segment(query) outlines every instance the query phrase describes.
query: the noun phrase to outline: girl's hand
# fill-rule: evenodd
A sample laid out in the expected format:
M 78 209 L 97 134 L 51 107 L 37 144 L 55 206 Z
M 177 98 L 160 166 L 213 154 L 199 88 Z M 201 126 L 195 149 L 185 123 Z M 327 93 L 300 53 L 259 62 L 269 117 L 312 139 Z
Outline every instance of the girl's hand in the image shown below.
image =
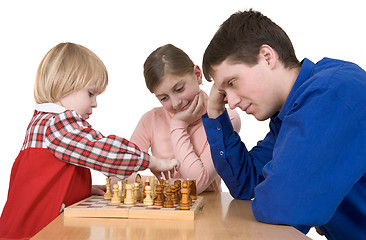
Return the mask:
M 195 97 L 192 102 L 188 109 L 185 110 L 176 114 L 175 114 L 173 118 L 179 120 L 187 122 L 189 124 L 200 119 L 201 117 L 205 112 L 204 96 L 202 92 L 199 92 Z
M 224 93 L 218 91 L 218 90 L 214 83 L 213 85 L 210 92 L 210 93 L 207 106 L 207 113 L 209 118 L 216 118 L 222 114 L 225 110 L 225 105 L 227 101 L 226 96 Z
M 176 171 L 179 169 L 180 165 L 179 161 L 175 159 L 167 160 L 169 159 L 159 159 L 151 155 L 149 168 L 154 175 L 159 179 L 162 178 L 169 179 L 169 173 L 173 178 L 174 174 L 174 171 Z
M 106 186 L 104 185 L 92 185 L 92 188 L 90 196 L 91 195 L 97 195 L 101 196 L 105 194 L 106 190 Z

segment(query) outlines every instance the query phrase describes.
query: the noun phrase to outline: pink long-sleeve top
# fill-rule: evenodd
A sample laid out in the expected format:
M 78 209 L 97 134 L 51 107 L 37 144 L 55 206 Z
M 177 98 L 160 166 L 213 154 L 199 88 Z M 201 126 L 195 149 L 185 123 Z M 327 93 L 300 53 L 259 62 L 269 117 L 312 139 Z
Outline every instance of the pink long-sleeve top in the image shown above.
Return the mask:
M 178 172 L 173 177 L 179 179 L 189 179 L 196 180 L 196 184 L 197 194 L 206 191 L 221 191 L 221 178 L 217 173 L 213 164 L 210 150 L 203 124 L 201 119 L 189 124 L 180 120 L 173 119 L 174 115 L 165 110 L 163 107 L 158 107 L 147 112 L 142 116 L 131 137 L 130 141 L 134 143 L 143 151 L 151 150 L 152 155 L 158 158 L 169 159 L 175 159 L 179 160 L 181 165 Z M 235 131 L 239 133 L 241 125 L 240 118 L 237 112 L 233 110 L 228 110 L 229 115 Z M 204 92 L 205 100 L 205 106 L 207 106 L 208 96 Z

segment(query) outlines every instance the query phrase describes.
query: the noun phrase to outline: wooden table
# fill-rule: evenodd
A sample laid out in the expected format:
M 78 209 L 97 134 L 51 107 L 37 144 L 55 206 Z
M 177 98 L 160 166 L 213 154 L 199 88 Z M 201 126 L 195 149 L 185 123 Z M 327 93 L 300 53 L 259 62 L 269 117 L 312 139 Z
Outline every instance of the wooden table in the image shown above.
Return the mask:
M 100 218 L 78 218 L 64 217 L 63 213 L 31 239 L 76 239 L 80 240 L 87 239 L 151 239 L 200 239 L 198 240 L 213 239 L 269 239 L 273 240 L 278 239 L 282 240 L 289 239 L 311 239 L 294 228 L 287 226 L 272 225 L 259 222 L 254 218 L 251 207 L 251 201 L 240 200 L 236 200 L 231 197 L 229 193 L 224 192 L 222 193 L 204 193 L 200 195 L 204 197 L 204 207 L 194 220 L 158 220 L 136 219 Z

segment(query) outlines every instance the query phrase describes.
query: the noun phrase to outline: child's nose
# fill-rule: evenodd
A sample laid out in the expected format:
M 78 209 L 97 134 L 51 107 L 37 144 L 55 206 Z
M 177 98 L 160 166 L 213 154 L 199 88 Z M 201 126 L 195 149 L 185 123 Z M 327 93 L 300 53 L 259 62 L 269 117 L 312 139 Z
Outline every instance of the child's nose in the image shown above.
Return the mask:
M 181 103 L 182 102 L 180 98 L 173 98 L 171 99 L 172 101 L 172 105 L 173 109 L 178 109 L 180 107 Z
M 97 107 L 97 102 L 96 98 L 94 99 L 93 99 L 92 103 L 92 107 L 95 108 Z

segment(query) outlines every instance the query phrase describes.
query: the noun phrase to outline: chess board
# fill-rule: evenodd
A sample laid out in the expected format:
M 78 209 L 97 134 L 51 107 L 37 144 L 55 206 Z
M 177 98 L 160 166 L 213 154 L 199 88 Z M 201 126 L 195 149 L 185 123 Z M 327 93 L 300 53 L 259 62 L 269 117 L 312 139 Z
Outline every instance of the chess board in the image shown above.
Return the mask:
M 202 196 L 197 196 L 197 200 L 194 200 L 190 210 L 182 210 L 176 205 L 172 208 L 166 208 L 159 206 L 146 206 L 141 203 L 137 203 L 133 205 L 127 205 L 123 203 L 118 204 L 114 204 L 109 200 L 105 200 L 103 196 L 91 196 L 83 200 L 65 208 L 64 213 L 64 217 L 78 217 L 82 218 L 87 217 L 112 218 L 124 218 L 147 219 L 179 219 L 194 220 L 197 215 L 203 208 L 204 204 Z

